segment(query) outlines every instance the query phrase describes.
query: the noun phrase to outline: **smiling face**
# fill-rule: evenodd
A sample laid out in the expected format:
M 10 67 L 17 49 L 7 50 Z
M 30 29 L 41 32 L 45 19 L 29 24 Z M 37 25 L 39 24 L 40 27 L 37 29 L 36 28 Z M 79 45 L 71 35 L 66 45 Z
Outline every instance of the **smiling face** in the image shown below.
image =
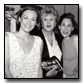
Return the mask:
M 19 16 L 20 25 L 21 23 L 21 28 L 19 28 L 26 32 L 29 32 L 33 30 L 36 24 L 37 17 L 37 13 L 34 11 L 31 10 L 27 10 L 22 14 L 21 19 Z
M 69 37 L 71 33 L 74 28 L 72 23 L 70 19 L 66 18 L 65 17 L 62 21 L 60 26 L 59 27 L 61 33 L 64 38 L 69 38 Z
M 44 30 L 48 31 L 52 31 L 54 28 L 56 24 L 55 17 L 53 14 L 43 14 L 42 19 L 42 25 Z

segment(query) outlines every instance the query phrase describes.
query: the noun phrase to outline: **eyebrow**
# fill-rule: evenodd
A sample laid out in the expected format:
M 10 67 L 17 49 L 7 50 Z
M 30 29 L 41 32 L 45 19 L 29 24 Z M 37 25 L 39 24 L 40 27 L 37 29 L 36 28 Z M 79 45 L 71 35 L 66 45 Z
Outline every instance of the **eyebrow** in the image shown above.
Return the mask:
M 30 16 L 24 15 L 21 16 L 25 17 L 24 16 L 28 17 Z M 31 17 L 34 18 L 38 18 L 36 17 Z
M 55 16 L 51 16 L 52 19 L 54 19 L 54 17 L 57 18 Z M 42 16 L 41 18 L 46 18 L 46 16 Z

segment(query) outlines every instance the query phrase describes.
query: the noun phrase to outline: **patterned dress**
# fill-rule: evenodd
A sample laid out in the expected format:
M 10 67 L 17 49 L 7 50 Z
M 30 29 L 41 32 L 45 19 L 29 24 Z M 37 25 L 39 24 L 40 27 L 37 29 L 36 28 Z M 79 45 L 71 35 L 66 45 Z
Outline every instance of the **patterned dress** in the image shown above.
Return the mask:
M 33 47 L 30 52 L 28 56 L 26 56 L 24 52 L 17 39 L 15 35 L 11 33 L 7 33 L 9 36 L 9 53 L 10 65 L 9 70 L 15 79 L 16 78 L 37 78 L 38 77 L 38 73 L 41 59 L 41 48 L 42 42 L 41 38 L 37 36 L 33 36 L 35 39 Z

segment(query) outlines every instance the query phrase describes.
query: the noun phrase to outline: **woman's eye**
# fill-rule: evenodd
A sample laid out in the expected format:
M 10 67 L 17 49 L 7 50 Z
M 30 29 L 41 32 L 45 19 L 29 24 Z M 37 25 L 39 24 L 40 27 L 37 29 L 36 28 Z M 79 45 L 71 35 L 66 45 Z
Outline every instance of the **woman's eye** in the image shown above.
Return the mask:
M 68 25 L 68 27 L 71 27 L 71 25 Z
M 62 26 L 65 26 L 65 24 L 62 24 Z
M 32 19 L 32 21 L 36 21 L 36 19 Z
M 50 19 L 52 21 L 55 19 Z
M 28 19 L 28 17 L 24 17 L 24 19 Z
M 45 21 L 46 21 L 46 19 L 42 19 Z
M 28 18 L 23 18 L 26 19 Z

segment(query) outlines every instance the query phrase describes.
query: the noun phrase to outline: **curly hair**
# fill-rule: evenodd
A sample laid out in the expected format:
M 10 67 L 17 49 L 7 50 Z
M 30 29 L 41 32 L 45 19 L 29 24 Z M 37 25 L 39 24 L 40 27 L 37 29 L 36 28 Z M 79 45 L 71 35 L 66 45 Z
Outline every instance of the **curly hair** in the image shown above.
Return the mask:
M 41 20 L 44 13 L 45 14 L 53 14 L 56 18 L 56 23 L 58 21 L 58 17 L 59 17 L 57 10 L 52 6 L 46 6 L 42 8 L 41 13 Z
M 58 23 L 60 26 L 64 18 L 65 19 L 66 18 L 71 20 L 72 24 L 74 28 L 74 29 L 71 33 L 71 35 L 76 34 L 78 34 L 77 26 L 78 28 L 78 26 L 75 20 L 75 16 L 71 13 L 63 13 L 65 14 L 61 15 Z

